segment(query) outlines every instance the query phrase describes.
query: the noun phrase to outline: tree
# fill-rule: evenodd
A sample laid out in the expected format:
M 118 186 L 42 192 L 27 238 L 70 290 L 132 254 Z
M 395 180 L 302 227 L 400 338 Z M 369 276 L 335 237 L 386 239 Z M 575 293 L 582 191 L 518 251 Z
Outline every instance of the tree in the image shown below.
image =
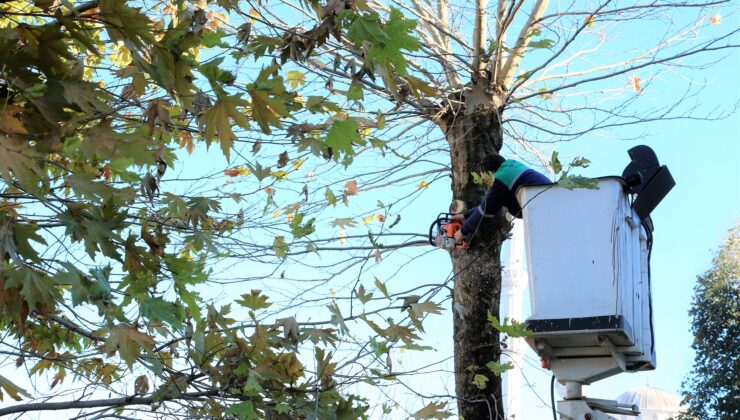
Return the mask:
M 740 227 L 736 226 L 730 232 L 725 242 L 712 262 L 712 268 L 698 278 L 691 310 L 689 312 L 693 319 L 691 330 L 694 335 L 694 342 L 692 346 L 695 352 L 695 359 L 692 371 L 683 383 L 683 393 L 688 407 L 687 414 L 694 418 L 734 418 L 740 416 L 740 397 L 735 378 L 740 374 L 740 359 L 738 338 L 740 334 L 739 316 L 740 310 Z
M 33 403 L 0 409 L 0 413 L 67 408 L 113 412 L 151 404 L 170 415 L 262 417 L 282 412 L 294 417 L 351 418 L 391 406 L 357 396 L 357 384 L 403 383 L 405 374 L 392 368 L 394 350 L 424 351 L 419 339 L 429 318 L 453 300 L 457 413 L 469 419 L 502 417 L 498 332 L 486 315 L 498 313 L 501 277 L 499 252 L 509 227 L 503 214 L 480 227 L 469 250 L 452 252 L 453 276 L 407 285 L 388 282 L 425 252 L 414 248 L 426 243 L 423 234 L 398 232 L 403 210 L 437 183 L 452 176 L 452 197 L 473 206 L 486 188 L 472 176 L 488 151 L 520 148 L 524 158 L 561 169 L 557 154 L 548 159 L 538 145 L 577 139 L 588 134 L 668 118 L 720 118 L 720 113 L 699 114 L 690 101 L 699 84 L 653 108 L 642 104 L 643 92 L 660 86 L 662 76 L 736 46 L 737 28 L 723 29 L 720 12 L 724 2 L 604 2 L 554 6 L 545 0 L 460 3 L 345 1 L 252 2 L 231 0 L 125 1 L 101 0 L 81 3 L 0 1 L 0 174 L 3 180 L 0 232 L 2 325 L 12 333 L 2 341 L 3 351 L 36 376 L 50 374 L 52 389 L 72 373 L 80 395 L 66 401 Z M 412 414 L 420 419 L 447 416 L 442 395 Z M 217 143 L 227 163 L 201 164 L 211 143 Z M 18 386 L 1 377 L 0 388 L 14 399 L 25 395 Z M 84 392 L 87 385 L 117 397 L 96 399 Z M 641 36 L 611 43 L 617 30 Z M 225 296 L 212 294 L 220 286 Z

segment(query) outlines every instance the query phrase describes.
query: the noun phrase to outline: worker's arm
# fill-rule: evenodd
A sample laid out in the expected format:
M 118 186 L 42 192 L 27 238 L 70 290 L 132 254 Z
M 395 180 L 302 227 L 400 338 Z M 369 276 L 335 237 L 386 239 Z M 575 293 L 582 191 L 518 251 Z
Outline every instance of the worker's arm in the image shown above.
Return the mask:
M 482 203 L 478 206 L 470 210 L 466 215 L 465 221 L 461 229 L 462 234 L 467 236 L 474 232 L 478 227 L 484 217 L 492 217 L 496 215 L 504 204 L 506 196 L 510 193 L 508 189 L 502 182 L 495 180 L 494 183 L 487 193 Z

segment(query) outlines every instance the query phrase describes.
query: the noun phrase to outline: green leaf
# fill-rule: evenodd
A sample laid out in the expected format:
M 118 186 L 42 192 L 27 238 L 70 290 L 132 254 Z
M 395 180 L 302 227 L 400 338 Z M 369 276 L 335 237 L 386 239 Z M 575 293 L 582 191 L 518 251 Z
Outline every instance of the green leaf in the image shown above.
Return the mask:
M 42 194 L 48 187 L 48 180 L 46 172 L 43 167 L 39 164 L 41 157 L 34 149 L 30 148 L 28 142 L 14 137 L 9 137 L 0 132 L 0 176 L 11 186 L 16 178 L 18 182 L 24 189 L 35 194 Z
M 562 170 L 562 165 L 558 158 L 558 153 L 557 151 L 553 151 L 551 158 L 551 160 L 550 165 L 556 175 L 560 173 Z
M 378 115 L 377 124 L 377 128 L 378 130 L 382 130 L 385 127 L 386 123 L 386 119 L 385 115 L 379 114 Z M 374 147 L 376 146 L 374 145 L 373 145 Z
M 348 228 L 357 226 L 357 223 L 351 218 L 337 218 L 331 222 L 331 226 L 333 227 L 344 228 Z
M 286 242 L 284 236 L 277 236 L 274 240 L 272 247 L 276 254 L 280 258 L 285 258 L 289 250 L 289 246 Z
M 297 94 L 286 91 L 282 77 L 278 75 L 273 75 L 277 69 L 275 66 L 270 66 L 261 70 L 261 71 L 255 82 L 247 85 L 247 90 L 252 99 L 251 110 L 252 117 L 259 125 L 262 131 L 267 134 L 271 133 L 270 125 L 281 129 L 281 123 L 282 119 L 290 116 L 291 112 L 300 109 L 301 105 L 295 100 Z
M 209 48 L 216 47 L 216 46 L 228 49 L 229 45 L 221 39 L 227 35 L 223 29 L 219 28 L 215 31 L 207 30 L 203 30 L 201 34 L 202 43 L 204 47 Z
M 500 363 L 495 361 L 491 361 L 486 364 L 486 366 L 494 375 L 499 376 L 503 373 L 509 370 L 514 368 L 513 362 Z
M 598 183 L 597 179 L 585 177 L 574 175 L 569 175 L 564 177 L 557 181 L 557 184 L 561 186 L 570 190 L 577 189 L 599 189 Z
M 331 318 L 331 323 L 339 328 L 340 332 L 344 334 L 349 333 L 349 330 L 345 324 L 344 319 L 338 306 L 336 302 L 332 302 L 327 305 L 327 307 L 332 315 Z
M 390 299 L 389 294 L 385 284 L 380 281 L 379 279 L 375 278 L 374 284 L 389 301 Z
M 208 146 L 216 138 L 218 138 L 223 152 L 228 161 L 230 158 L 230 150 L 236 136 L 231 128 L 235 124 L 245 129 L 249 128 L 249 123 L 245 115 L 237 108 L 244 105 L 245 101 L 241 99 L 237 94 L 233 96 L 222 96 L 210 109 L 199 116 L 199 121 L 206 126 L 204 138 Z
M 374 42 L 366 54 L 366 59 L 375 64 L 379 65 L 382 70 L 381 75 L 389 88 L 396 84 L 392 82 L 393 73 L 397 73 L 400 76 L 405 76 L 408 63 L 401 50 L 416 51 L 420 48 L 419 40 L 412 34 L 417 25 L 415 20 L 406 19 L 402 12 L 395 8 L 391 8 L 389 19 L 384 25 L 383 30 L 388 39 L 384 42 Z
M 254 408 L 254 405 L 252 401 L 245 401 L 240 403 L 229 406 L 225 413 L 235 415 L 238 419 L 245 420 L 249 420 L 258 419 L 259 417 Z
M 227 84 L 233 81 L 235 77 L 231 72 L 223 70 L 218 66 L 224 61 L 224 57 L 218 57 L 204 64 L 201 64 L 198 68 L 201 74 L 208 79 L 215 91 L 223 93 L 223 91 L 220 87 L 221 84 Z
M 401 348 L 406 349 L 404 350 L 424 351 L 435 350 L 434 348 L 430 346 L 426 346 L 415 344 L 411 343 L 413 344 L 404 344 Z
M 357 292 L 357 296 L 360 301 L 364 304 L 371 300 L 373 296 L 373 293 L 366 293 L 364 286 L 361 284 Z
M 325 196 L 329 204 L 333 206 L 334 207 L 336 207 L 337 199 L 335 195 L 328 186 L 325 191 Z
M 40 244 L 46 245 L 45 239 L 37 233 L 38 227 L 35 225 L 20 223 L 13 223 L 13 230 L 16 248 L 19 255 L 35 262 L 39 262 L 40 260 L 38 254 L 31 244 L 31 240 Z
M 315 225 L 314 227 L 315 218 L 309 219 L 305 224 L 301 224 L 304 217 L 304 213 L 297 213 L 294 217 L 290 224 L 292 234 L 296 239 L 301 238 L 307 236 L 311 234 L 315 231 Z
M 343 109 L 333 102 L 322 96 L 309 96 L 306 101 L 305 108 L 313 114 L 320 113 L 339 113 L 343 112 Z
M 57 288 L 50 277 L 43 273 L 24 266 L 11 271 L 6 270 L 3 274 L 6 277 L 5 288 L 20 287 L 20 294 L 27 303 L 30 310 L 44 307 L 48 310 L 52 310 L 56 306 L 55 303 L 59 296 L 59 292 Z
M 174 329 L 178 330 L 182 329 L 183 325 L 184 312 L 181 306 L 174 303 L 168 302 L 160 297 L 149 298 L 140 303 L 139 309 L 141 316 L 155 322 L 161 321 L 171 325 Z
M 488 311 L 487 315 L 489 323 L 497 330 L 511 337 L 525 337 L 533 335 L 533 331 L 529 330 L 526 323 L 519 322 L 515 320 L 510 320 L 506 316 L 502 325 L 499 320 Z
M 486 385 L 489 380 L 489 378 L 483 375 L 479 374 L 475 374 L 473 379 L 473 383 L 478 389 L 482 390 L 486 388 Z
M 347 155 L 354 155 L 353 144 L 364 145 L 365 143 L 359 133 L 359 126 L 356 120 L 352 118 L 348 118 L 344 120 L 334 120 L 325 141 L 326 146 L 330 147 L 337 153 L 343 152 Z
M 262 294 L 261 295 L 261 291 L 255 289 L 250 292 L 250 294 L 245 294 L 241 295 L 241 299 L 237 299 L 235 302 L 240 305 L 251 309 L 255 311 L 261 309 L 270 307 L 273 303 L 268 302 L 268 297 Z
M 85 275 L 72 264 L 67 262 L 60 263 L 65 267 L 67 271 L 58 271 L 54 277 L 56 283 L 63 284 L 69 284 L 71 287 L 72 306 L 76 306 L 88 300 L 90 289 L 93 284 Z
M 247 164 L 250 171 L 259 181 L 261 181 L 271 175 L 272 173 L 271 167 L 262 167 L 258 161 L 255 165 Z
M 357 15 L 348 30 L 347 35 L 357 46 L 361 45 L 364 41 L 369 41 L 374 44 L 385 43 L 391 41 L 388 34 L 381 28 L 380 16 L 374 12 Z
M 423 408 L 419 410 L 412 415 L 415 420 L 430 419 L 445 419 L 453 416 L 453 414 L 447 411 L 443 411 L 448 403 L 442 402 L 437 403 L 431 402 Z
M 550 39 L 538 39 L 540 40 L 531 41 L 528 45 L 529 48 L 540 49 L 548 49 L 552 47 L 555 43 L 555 41 Z
M 364 97 L 362 85 L 359 81 L 353 80 L 348 90 L 346 95 L 347 99 L 352 100 L 362 100 Z

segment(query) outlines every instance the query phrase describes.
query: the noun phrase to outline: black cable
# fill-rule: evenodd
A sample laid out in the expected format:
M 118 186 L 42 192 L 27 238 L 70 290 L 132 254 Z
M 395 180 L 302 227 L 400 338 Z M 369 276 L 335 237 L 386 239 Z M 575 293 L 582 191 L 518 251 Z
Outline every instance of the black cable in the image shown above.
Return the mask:
M 555 376 L 553 375 L 551 379 L 550 389 L 551 399 L 551 406 L 554 420 L 558 420 L 555 405 L 554 390 Z

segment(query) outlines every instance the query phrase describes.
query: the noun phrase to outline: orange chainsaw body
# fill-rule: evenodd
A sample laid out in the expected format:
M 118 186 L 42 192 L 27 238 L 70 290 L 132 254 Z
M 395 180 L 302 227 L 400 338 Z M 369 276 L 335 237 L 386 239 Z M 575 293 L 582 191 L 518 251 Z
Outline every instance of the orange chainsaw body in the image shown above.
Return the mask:
M 434 241 L 430 236 L 430 241 L 434 246 L 446 249 L 465 249 L 469 247 L 466 241 L 460 242 L 456 242 L 454 235 L 459 230 L 462 228 L 462 223 L 450 220 L 448 216 L 440 217 L 433 223 L 431 228 L 437 227 L 436 235 L 434 237 Z

